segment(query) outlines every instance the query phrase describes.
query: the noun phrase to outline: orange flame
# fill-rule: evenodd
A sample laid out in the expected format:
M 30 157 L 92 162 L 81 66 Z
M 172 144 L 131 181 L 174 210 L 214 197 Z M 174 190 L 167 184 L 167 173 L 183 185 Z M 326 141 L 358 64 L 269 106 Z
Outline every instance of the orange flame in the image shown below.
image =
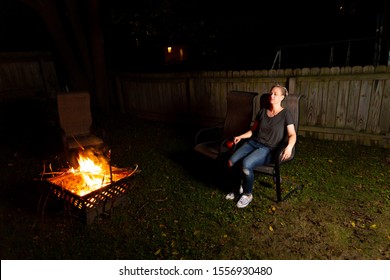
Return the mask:
M 71 167 L 66 172 L 54 177 L 46 178 L 51 182 L 67 190 L 80 196 L 86 195 L 94 191 L 107 186 L 112 183 L 133 175 L 138 169 L 138 165 L 133 168 L 120 168 L 110 165 L 109 158 L 107 158 L 100 153 L 96 153 L 93 151 L 82 150 L 82 154 L 79 152 L 77 159 L 78 163 L 78 167 Z
M 82 196 L 93 191 L 103 187 L 111 183 L 110 173 L 109 166 L 105 159 L 96 157 L 93 158 L 79 154 L 77 159 L 79 166 L 77 169 L 71 168 L 70 171 L 76 176 L 80 176 L 81 180 L 77 185 L 76 189 L 74 190 L 78 195 Z

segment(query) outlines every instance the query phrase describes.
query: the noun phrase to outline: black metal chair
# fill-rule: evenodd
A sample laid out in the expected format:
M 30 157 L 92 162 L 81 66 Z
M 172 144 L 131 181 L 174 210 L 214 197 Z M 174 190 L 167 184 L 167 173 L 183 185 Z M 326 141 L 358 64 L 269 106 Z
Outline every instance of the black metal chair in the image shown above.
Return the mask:
M 222 125 L 202 129 L 198 131 L 195 137 L 195 145 L 194 150 L 214 160 L 218 159 L 232 148 L 226 146 L 226 142 L 235 136 L 243 133 L 248 130 L 253 119 L 253 100 L 259 94 L 255 92 L 237 91 L 229 91 L 227 94 L 227 108 L 226 117 Z
M 286 134 L 286 138 L 275 151 L 274 157 L 274 161 L 270 164 L 256 167 L 254 171 L 264 174 L 272 176 L 274 180 L 276 188 L 276 196 L 278 202 L 283 200 L 292 195 L 294 192 L 303 188 L 303 186 L 299 185 L 297 186 L 282 198 L 281 181 L 282 181 L 281 172 L 281 165 L 286 163 L 292 161 L 295 156 L 295 145 L 290 158 L 286 160 L 282 161 L 280 159 L 284 149 L 287 145 L 287 132 Z M 303 95 L 293 94 L 289 94 L 283 101 L 282 106 L 289 109 L 293 116 L 294 120 L 295 129 L 298 136 L 299 122 L 299 113 L 300 101 Z M 260 107 L 264 107 L 268 106 L 269 93 L 263 93 L 260 99 Z

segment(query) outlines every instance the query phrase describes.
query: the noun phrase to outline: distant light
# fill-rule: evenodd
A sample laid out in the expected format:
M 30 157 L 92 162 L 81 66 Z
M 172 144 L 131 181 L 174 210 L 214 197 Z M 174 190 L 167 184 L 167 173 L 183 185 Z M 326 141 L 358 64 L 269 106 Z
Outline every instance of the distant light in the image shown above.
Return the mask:
M 175 45 L 168 47 L 164 47 L 164 51 L 165 61 L 166 64 L 174 64 L 183 62 L 187 60 L 188 53 L 187 46 L 185 45 Z
M 340 15 L 344 15 L 345 13 L 345 8 L 342 4 L 340 7 L 339 5 L 339 11 Z

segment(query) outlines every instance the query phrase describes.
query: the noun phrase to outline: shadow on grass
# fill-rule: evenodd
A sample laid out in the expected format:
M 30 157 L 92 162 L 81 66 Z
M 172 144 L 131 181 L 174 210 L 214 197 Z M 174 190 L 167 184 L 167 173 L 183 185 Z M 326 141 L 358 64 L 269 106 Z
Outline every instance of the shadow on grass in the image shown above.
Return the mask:
M 187 150 L 174 152 L 167 155 L 168 158 L 181 166 L 184 172 L 186 172 L 191 179 L 211 188 L 217 189 L 221 191 L 227 191 L 230 189 L 226 185 L 225 177 L 227 172 L 222 161 L 216 161 L 199 154 L 191 149 L 189 146 Z

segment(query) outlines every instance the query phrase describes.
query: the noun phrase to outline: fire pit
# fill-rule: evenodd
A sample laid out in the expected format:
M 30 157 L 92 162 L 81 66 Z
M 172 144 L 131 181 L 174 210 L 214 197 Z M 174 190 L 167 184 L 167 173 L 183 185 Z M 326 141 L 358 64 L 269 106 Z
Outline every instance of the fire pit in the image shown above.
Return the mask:
M 72 214 L 75 213 L 77 217 L 81 218 L 89 225 L 95 218 L 101 214 L 110 212 L 114 207 L 123 203 L 126 198 L 124 194 L 130 185 L 130 179 L 138 170 L 138 166 L 122 168 L 111 166 L 108 160 L 102 157 L 93 156 L 79 153 L 77 161 L 79 165 L 77 168 L 73 167 L 65 169 L 52 170 L 51 163 L 48 167 L 44 164 L 44 170 L 41 175 L 41 179 L 49 184 L 49 194 L 65 202 L 66 207 Z

